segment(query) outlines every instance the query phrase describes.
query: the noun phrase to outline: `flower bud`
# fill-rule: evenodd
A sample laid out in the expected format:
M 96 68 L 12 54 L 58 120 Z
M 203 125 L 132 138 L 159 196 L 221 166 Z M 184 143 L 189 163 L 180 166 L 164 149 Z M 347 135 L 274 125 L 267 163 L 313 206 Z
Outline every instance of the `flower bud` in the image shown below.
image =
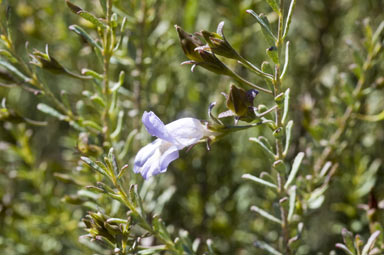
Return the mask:
M 184 31 L 180 26 L 176 25 L 175 26 L 176 30 L 178 33 L 179 39 L 183 50 L 188 59 L 199 62 L 203 60 L 202 59 L 199 53 L 200 52 L 195 51 L 195 48 L 199 47 L 204 45 L 198 37 L 192 34 L 190 34 Z
M 236 118 L 248 122 L 250 122 L 256 118 L 255 113 L 253 109 L 253 102 L 255 97 L 258 93 L 258 91 L 253 89 L 246 91 L 244 89 L 236 87 L 235 85 L 231 85 L 230 91 L 228 95 L 226 95 L 226 104 L 227 108 L 231 111 Z M 224 114 L 220 114 L 219 117 L 228 117 Z
M 184 52 L 186 56 L 191 61 L 186 61 L 181 64 L 191 64 L 193 65 L 191 70 L 193 71 L 195 66 L 198 65 L 208 70 L 218 74 L 232 75 L 232 73 L 225 64 L 220 61 L 209 48 L 205 46 L 197 36 L 186 32 L 176 25 L 176 29 L 178 33 L 181 45 Z
M 192 62 L 191 64 L 202 66 L 204 68 L 210 71 L 218 74 L 222 74 L 230 76 L 232 73 L 225 64 L 220 61 L 213 53 L 198 48 L 196 51 L 197 51 L 202 59 L 202 61 L 200 62 Z M 183 62 L 187 64 L 189 63 L 185 62 Z
M 239 55 L 233 48 L 226 39 L 222 31 L 224 24 L 224 22 L 220 22 L 219 26 L 218 24 L 217 32 L 215 33 L 204 30 L 200 32 L 208 44 L 211 51 L 216 54 L 222 56 L 233 59 L 235 59 L 239 60 Z

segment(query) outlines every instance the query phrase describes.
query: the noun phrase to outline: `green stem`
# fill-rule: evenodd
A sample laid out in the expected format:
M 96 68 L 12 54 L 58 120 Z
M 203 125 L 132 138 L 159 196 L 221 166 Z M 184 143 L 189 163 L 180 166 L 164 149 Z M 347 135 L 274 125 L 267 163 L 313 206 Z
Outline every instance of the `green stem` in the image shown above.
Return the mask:
M 117 189 L 122 198 L 122 199 L 127 207 L 131 210 L 133 214 L 138 216 L 139 218 L 140 226 L 142 227 L 158 239 L 162 241 L 165 244 L 169 251 L 173 252 L 175 254 L 180 254 L 180 252 L 176 249 L 175 245 L 176 244 L 171 241 L 164 239 L 159 233 L 155 231 L 152 227 L 147 221 L 145 217 L 141 214 L 131 202 L 129 199 L 127 194 L 123 188 L 117 181 L 118 180 L 114 179 L 112 181 L 114 185 Z
M 103 39 L 103 93 L 105 100 L 106 104 L 104 110 L 102 114 L 102 124 L 103 126 L 102 133 L 103 131 L 104 141 L 110 142 L 109 115 L 109 110 L 111 102 L 109 83 L 110 64 L 110 60 L 113 53 L 112 51 L 113 47 L 113 36 L 111 23 L 112 11 L 112 0 L 107 1 L 106 19 L 108 25 L 104 32 Z
M 240 83 L 254 88 L 260 91 L 262 91 L 269 94 L 272 94 L 272 91 L 269 90 L 261 87 L 250 82 L 246 80 L 231 70 L 229 69 L 227 70 L 230 70 L 231 74 L 230 76 Z
M 244 58 L 242 56 L 238 55 L 238 61 L 250 70 L 259 75 L 270 80 L 273 80 L 273 76 L 271 74 L 267 73 L 264 72 L 248 61 Z
M 289 246 L 290 230 L 286 212 L 283 203 L 284 205 L 285 198 L 289 196 L 284 188 L 284 185 L 286 181 L 284 177 L 279 173 L 277 173 L 277 183 L 279 183 L 280 207 L 282 225 L 281 223 L 282 238 L 283 240 L 282 246 L 285 255 L 289 255 L 293 254 Z M 281 93 L 282 82 L 280 78 L 281 76 L 281 53 L 284 43 L 283 33 L 284 13 L 284 0 L 280 0 L 280 10 L 278 20 L 278 34 L 277 38 L 276 45 L 278 51 L 278 55 L 279 63 L 275 64 L 275 70 L 273 82 L 273 93 L 275 97 Z M 284 124 L 282 120 L 283 113 L 279 103 L 277 105 L 275 113 L 275 118 L 276 132 L 281 132 L 285 129 Z M 276 161 L 284 161 L 285 156 L 283 153 L 283 142 L 281 136 L 277 135 L 275 138 L 276 156 Z

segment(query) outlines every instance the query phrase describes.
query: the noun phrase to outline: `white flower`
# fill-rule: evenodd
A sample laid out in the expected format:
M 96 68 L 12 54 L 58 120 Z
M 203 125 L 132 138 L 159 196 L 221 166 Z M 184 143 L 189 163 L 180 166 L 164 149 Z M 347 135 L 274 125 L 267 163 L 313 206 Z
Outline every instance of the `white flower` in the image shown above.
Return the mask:
M 207 137 L 213 134 L 213 132 L 208 130 L 206 126 L 201 123 L 200 120 L 192 118 L 181 118 L 166 125 L 152 112 L 143 112 L 142 121 L 149 133 L 159 138 L 142 148 L 137 154 L 134 163 L 134 173 L 140 173 L 146 179 L 152 176 L 165 172 L 167 169 L 168 165 L 179 157 L 179 150 L 191 145 L 195 144 L 205 137 Z

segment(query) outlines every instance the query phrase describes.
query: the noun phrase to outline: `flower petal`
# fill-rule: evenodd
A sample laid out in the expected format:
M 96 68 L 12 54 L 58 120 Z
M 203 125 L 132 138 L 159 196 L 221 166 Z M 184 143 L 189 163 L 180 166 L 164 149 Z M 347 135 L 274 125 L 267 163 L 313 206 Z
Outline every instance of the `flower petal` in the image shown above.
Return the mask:
M 167 130 L 177 142 L 178 149 L 181 149 L 185 147 L 197 143 L 205 135 L 207 131 L 205 127 L 201 124 L 200 120 L 193 118 L 183 118 L 177 120 L 170 123 L 165 126 Z
M 144 179 L 147 179 L 152 176 L 162 173 L 166 171 L 168 166 L 171 162 L 179 157 L 179 155 L 177 147 L 165 141 L 161 141 L 162 143 L 157 149 L 154 154 L 152 154 L 150 158 L 148 158 L 144 165 L 140 168 L 140 172 Z
M 134 166 L 133 170 L 135 173 L 139 173 L 140 172 L 140 168 L 144 166 L 144 165 L 148 160 L 150 158 L 153 156 L 160 146 L 161 145 L 161 141 L 160 139 L 156 139 L 156 140 L 140 149 L 135 158 L 134 162 Z
M 170 134 L 167 130 L 163 122 L 151 111 L 152 112 L 147 112 L 145 111 L 142 117 L 142 121 L 145 126 L 147 130 L 151 135 L 170 142 L 174 142 L 174 140 Z
M 166 151 L 165 151 L 160 160 L 160 172 L 162 173 L 166 171 L 170 163 L 178 158 L 179 158 L 179 152 L 177 147 L 176 146 L 172 146 Z

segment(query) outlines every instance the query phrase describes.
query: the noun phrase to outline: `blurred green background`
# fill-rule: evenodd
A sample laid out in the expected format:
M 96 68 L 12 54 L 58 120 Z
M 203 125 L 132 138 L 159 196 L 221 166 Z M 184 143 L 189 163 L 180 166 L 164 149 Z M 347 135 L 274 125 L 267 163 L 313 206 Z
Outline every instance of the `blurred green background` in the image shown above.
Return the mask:
M 126 72 L 120 104 L 126 113 L 121 136 L 122 141 L 132 129 L 138 128 L 139 132 L 128 152 L 120 161 L 132 165 L 135 153 L 151 139 L 140 123 L 142 112 L 152 110 L 166 123 L 186 115 L 206 120 L 209 103 L 216 101 L 218 105 L 214 112 L 224 111 L 224 98 L 219 92 L 228 92 L 231 79 L 207 72 L 198 66 L 192 74 L 189 66 L 179 66 L 186 59 L 180 47 L 174 25 L 179 24 L 187 33 L 205 29 L 213 32 L 220 21 L 225 20 L 224 32 L 233 47 L 254 64 L 259 65 L 268 58 L 264 51 L 269 46 L 262 37 L 259 26 L 245 10 L 250 9 L 267 14 L 275 28 L 276 18 L 263 0 L 206 0 L 202 1 L 190 0 L 140 1 L 116 1 L 116 14 L 128 17 L 127 30 L 120 50 L 112 60 L 112 77 L 116 81 L 121 70 Z M 38 102 L 51 103 L 44 96 L 36 95 L 17 86 L 11 88 L 0 86 L 0 99 L 5 98 L 7 107 L 27 119 L 47 122 L 46 126 L 36 126 L 20 121 L 0 120 L 0 254 L 91 254 L 91 250 L 78 239 L 85 233 L 79 225 L 80 220 L 92 206 L 79 201 L 78 184 L 56 178 L 57 173 L 74 176 L 81 185 L 89 185 L 99 178 L 90 171 L 79 170 L 78 132 L 67 124 L 44 114 L 36 109 Z M 245 172 L 258 175 L 263 171 L 269 171 L 270 163 L 260 149 L 248 141 L 248 137 L 262 135 L 272 137 L 268 129 L 258 128 L 227 136 L 212 146 L 208 153 L 204 145 L 199 145 L 187 152 L 182 152 L 180 159 L 171 164 L 166 174 L 159 175 L 144 184 L 140 176 L 129 173 L 131 179 L 145 187 L 144 195 L 148 211 L 160 213 L 166 223 L 176 229 L 186 229 L 193 238 L 212 239 L 219 254 L 265 254 L 252 245 L 256 240 L 273 241 L 280 235 L 275 226 L 248 210 L 254 204 L 278 213 L 273 194 L 240 178 Z M 342 114 L 344 107 L 337 101 L 342 91 L 343 75 L 350 72 L 350 66 L 354 61 L 348 41 L 361 45 L 363 36 L 363 20 L 367 17 L 374 28 L 384 19 L 384 0 L 355 1 L 309 0 L 297 2 L 290 33 L 291 49 L 290 64 L 284 86 L 291 88 L 291 105 L 290 118 L 295 121 L 293 143 L 288 158 L 290 162 L 299 151 L 305 151 L 307 171 L 300 174 L 304 177 L 309 174 L 313 160 L 321 151 L 322 141 L 328 139 L 335 127 L 334 117 Z M 341 239 L 340 232 L 343 226 L 366 237 L 370 234 L 366 212 L 359 208 L 359 204 L 368 204 L 369 194 L 379 201 L 384 199 L 382 166 L 367 181 L 363 175 L 373 160 L 383 159 L 384 141 L 383 123 L 365 123 L 357 121 L 345 135 L 347 148 L 341 153 L 344 141 L 331 159 L 341 163 L 321 208 L 309 211 L 304 219 L 306 231 L 298 254 L 328 254 Z M 28 63 L 27 49 L 44 51 L 45 45 L 49 45 L 49 52 L 64 66 L 77 73 L 85 67 L 102 73 L 102 65 L 86 42 L 67 28 L 75 23 L 90 31 L 93 26 L 71 12 L 63 1 L 47 0 L 2 0 L 1 16 L 4 25 L 8 6 L 9 23 L 17 53 Z M 69 96 L 72 107 L 77 107 L 83 92 L 94 89 L 90 82 L 38 70 L 40 77 L 57 97 L 64 89 Z M 375 114 L 384 108 L 383 77 L 384 64 L 382 56 L 377 67 L 369 73 L 366 84 L 378 86 L 377 92 L 364 101 L 363 113 Z M 98 1 L 77 0 L 72 2 L 101 17 L 102 11 Z M 236 71 L 257 84 L 263 84 L 262 80 L 232 62 L 228 62 Z M 268 97 L 260 94 L 255 100 L 256 104 L 274 105 Z M 369 180 L 373 184 L 361 192 L 355 192 Z M 90 118 L 98 119 L 98 113 L 90 111 Z M 355 78 L 350 76 L 352 85 Z

